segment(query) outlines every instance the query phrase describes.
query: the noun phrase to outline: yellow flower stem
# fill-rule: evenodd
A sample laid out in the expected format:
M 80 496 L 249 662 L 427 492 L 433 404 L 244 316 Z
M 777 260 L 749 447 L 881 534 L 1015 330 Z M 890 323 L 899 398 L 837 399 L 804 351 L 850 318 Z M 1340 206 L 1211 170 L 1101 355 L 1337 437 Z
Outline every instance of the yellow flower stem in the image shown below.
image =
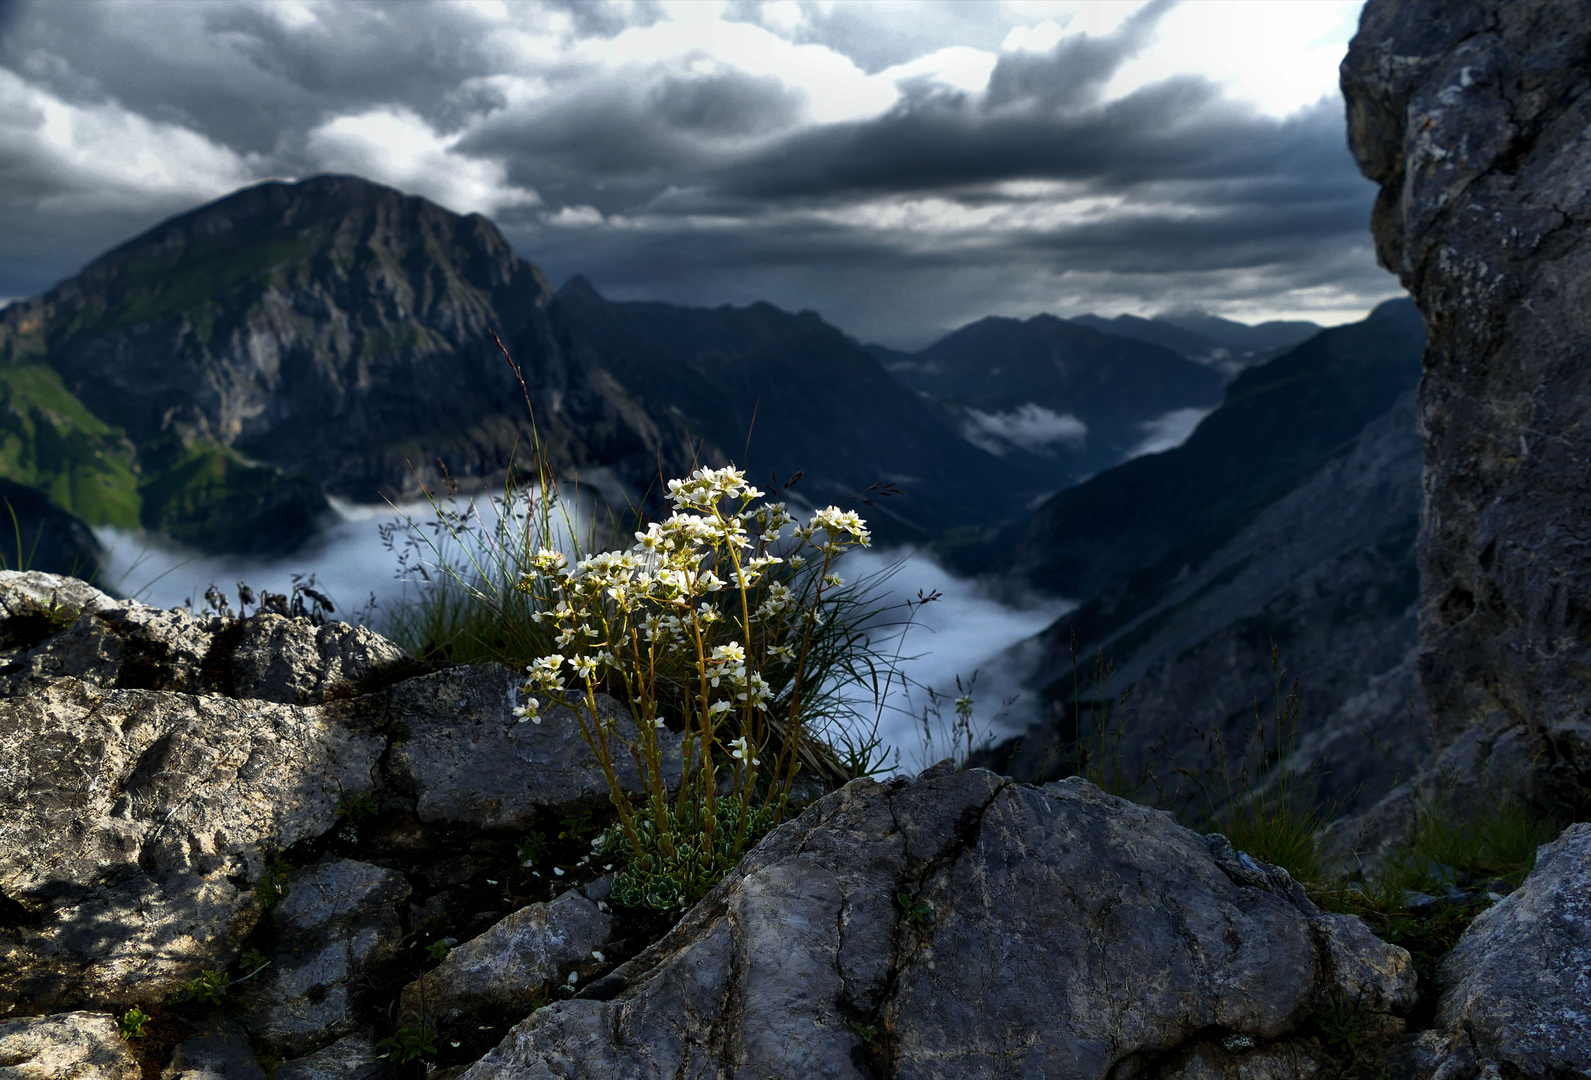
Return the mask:
M 709 706 L 709 683 L 702 626 L 699 611 L 692 605 L 691 610 L 692 638 L 696 653 L 696 663 L 699 684 L 698 709 L 701 734 L 703 816 L 706 850 L 711 851 L 716 829 L 715 799 L 716 791 L 715 767 L 712 762 L 712 750 L 714 734 L 712 716 Z
M 774 821 L 775 826 L 781 821 L 797 769 L 800 732 L 799 710 L 801 686 L 805 672 L 805 666 L 816 618 L 806 618 L 803 632 L 802 645 L 797 664 L 792 688 L 784 749 L 780 758 L 786 763 L 776 768 L 775 775 L 776 782 L 782 767 L 784 775 Z M 818 583 L 808 615 L 815 616 L 821 604 L 824 585 L 833 557 L 833 553 L 825 550 L 823 564 L 817 579 Z

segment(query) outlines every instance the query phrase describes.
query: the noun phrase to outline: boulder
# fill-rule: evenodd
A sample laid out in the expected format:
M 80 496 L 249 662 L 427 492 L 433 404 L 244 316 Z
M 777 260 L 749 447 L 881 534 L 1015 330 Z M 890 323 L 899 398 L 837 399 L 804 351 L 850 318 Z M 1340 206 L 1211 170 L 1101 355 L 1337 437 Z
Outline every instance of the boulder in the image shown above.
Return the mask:
M 1444 960 L 1439 978 L 1446 987 L 1438 1005 L 1437 1026 L 1452 1032 L 1451 1043 L 1463 1042 L 1468 1075 L 1488 1073 L 1533 1078 L 1591 1076 L 1591 823 L 1570 826 L 1557 840 L 1539 849 L 1536 866 L 1523 885 L 1479 916 Z
M 161 1072 L 161 1080 L 267 1080 L 267 1075 L 255 1055 L 245 1032 L 234 1021 L 214 1019 L 177 1045 L 166 1068 Z
M 1381 264 L 1396 273 L 1422 309 L 1428 334 L 1419 404 L 1424 447 L 1424 502 L 1418 552 L 1421 571 L 1421 680 L 1441 750 L 1477 728 L 1488 741 L 1513 728 L 1528 744 L 1523 775 L 1501 779 L 1525 787 L 1535 805 L 1568 821 L 1591 813 L 1591 695 L 1584 674 L 1591 662 L 1591 565 L 1579 526 L 1591 513 L 1584 463 L 1591 448 L 1591 158 L 1591 24 L 1582 5 L 1551 0 L 1369 0 L 1341 71 L 1351 148 L 1364 174 L 1381 186 L 1371 225 Z
M 0 921 L 0 1015 L 22 1002 L 47 1007 L 78 1001 L 121 1007 L 167 994 L 205 969 L 226 968 L 260 913 L 252 888 L 264 878 L 268 857 L 335 827 L 340 800 L 371 789 L 384 742 L 378 735 L 352 729 L 314 708 L 135 690 L 102 690 L 78 679 L 49 680 L 22 697 L 0 698 L 0 845 L 0 896 L 22 917 Z
M 576 718 L 565 708 L 548 709 L 540 723 L 523 722 L 511 712 L 518 704 L 523 678 L 496 663 L 455 668 L 409 680 L 394 687 L 386 710 L 393 727 L 407 732 L 393 748 L 386 765 L 396 786 L 415 797 L 420 821 L 462 824 L 481 829 L 525 828 L 544 808 L 605 803 L 607 787 L 594 754 L 581 737 Z M 636 727 L 621 705 L 606 695 L 598 695 L 599 707 L 606 723 L 612 721 L 623 738 L 636 739 Z M 680 736 L 663 731 L 665 782 L 677 786 L 681 768 Z M 620 752 L 612 764 L 621 783 L 632 792 L 640 787 L 640 775 L 630 754 Z
M 759 1077 L 971 1077 L 1050 1074 L 1064 1060 L 1067 1075 L 1099 1078 L 1191 1063 L 1213 1033 L 1285 1048 L 1322 999 L 1351 985 L 1363 991 L 1369 1009 L 1408 1001 L 1409 956 L 1322 916 L 1287 876 L 1177 825 L 1169 815 L 1119 800 L 1077 779 L 1033 789 L 979 770 L 934 769 L 912 782 L 853 781 L 774 833 L 662 940 L 576 997 L 536 1011 L 466 1073 L 468 1080 L 533 1076 L 620 1078 L 731 1073 Z
M 377 1048 L 373 1039 L 366 1033 L 356 1033 L 344 1037 L 315 1053 L 284 1062 L 277 1067 L 273 1080 L 371 1080 L 385 1072 L 386 1054 Z
M 0 1077 L 17 1080 L 140 1080 L 140 1065 L 120 1036 L 116 1018 L 106 1014 L 86 1012 L 72 1012 L 0 1021 Z
M 357 861 L 327 859 L 288 877 L 286 896 L 270 909 L 279 944 L 271 963 L 242 993 L 245 1010 L 242 1023 L 256 1040 L 275 1051 L 300 1054 L 354 1031 L 360 1025 L 353 1006 L 357 990 L 373 971 L 396 956 L 403 933 L 396 906 L 411 893 L 403 874 Z
M 579 891 L 569 891 L 551 902 L 528 905 L 508 916 L 485 933 L 450 950 L 438 967 L 404 987 L 400 1009 L 405 1016 L 439 1019 L 445 1024 L 455 1023 L 461 1016 L 486 1009 L 524 1014 L 536 998 L 548 998 L 565 973 L 591 961 L 594 952 L 608 941 L 613 919 Z
M 353 696 L 388 685 L 427 669 L 407 657 L 398 647 L 368 629 L 335 622 L 317 626 L 308 618 L 259 613 L 244 619 L 196 616 L 182 609 L 162 610 L 131 601 L 114 602 L 98 592 L 93 596 L 40 581 L 24 582 L 0 579 L 0 641 L 17 641 L 0 670 L 5 692 L 14 695 L 40 679 L 70 677 L 108 688 L 220 694 L 231 697 L 304 705 Z M 11 624 L 51 602 L 80 610 L 80 616 L 50 629 L 48 637 Z

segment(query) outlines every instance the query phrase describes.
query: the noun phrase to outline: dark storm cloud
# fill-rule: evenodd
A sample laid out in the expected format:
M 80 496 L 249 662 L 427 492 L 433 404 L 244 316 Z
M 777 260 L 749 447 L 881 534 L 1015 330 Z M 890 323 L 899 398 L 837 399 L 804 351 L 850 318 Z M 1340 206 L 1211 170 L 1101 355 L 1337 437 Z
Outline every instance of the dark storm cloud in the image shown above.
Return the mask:
M 109 100 L 150 118 L 190 126 L 222 144 L 244 151 L 269 152 L 327 117 L 397 102 L 430 119 L 446 119 L 460 83 L 487 68 L 479 50 L 481 23 L 466 10 L 427 3 L 380 4 L 339 3 L 320 8 L 316 25 L 300 27 L 261 8 L 229 3 L 203 7 L 160 0 L 127 0 L 116 3 L 33 3 L 0 42 L 0 63 L 69 102 L 87 105 Z
M 1372 194 L 1345 151 L 1340 103 L 1333 101 L 1277 119 L 1258 113 L 1199 76 L 1171 77 L 1107 102 L 1106 86 L 1155 34 L 1171 3 L 1148 4 L 1108 35 L 1066 34 L 1047 52 L 998 51 L 1014 17 L 972 5 L 841 4 L 790 12 L 738 0 L 729 15 L 789 41 L 832 49 L 873 74 L 955 44 L 999 54 L 983 90 L 923 73 L 897 79 L 895 104 L 860 120 L 814 122 L 808 110 L 822 86 L 782 68 L 744 64 L 719 40 L 665 49 L 635 48 L 635 34 L 669 17 L 661 4 L 544 3 L 513 10 L 512 27 L 461 5 L 340 1 L 296 17 L 292 8 L 238 3 L 0 3 L 0 297 L 34 293 L 159 219 L 254 180 L 352 168 L 463 210 L 486 209 L 522 251 L 558 278 L 584 271 L 605 291 L 704 304 L 766 296 L 788 307 L 814 307 L 860 335 L 903 339 L 990 312 L 1114 310 L 1156 295 L 1201 304 L 1252 292 L 1257 269 L 1271 290 L 1335 288 L 1349 306 L 1379 300 L 1392 286 L 1371 264 L 1364 233 Z M 57 152 L 44 142 L 46 98 L 72 107 L 106 145 L 162 155 L 167 172 L 156 183 L 100 154 Z M 368 117 L 383 117 L 399 166 L 361 148 Z M 1113 206 L 1092 213 L 1065 207 L 1090 198 Z M 514 36 L 542 35 L 528 51 Z

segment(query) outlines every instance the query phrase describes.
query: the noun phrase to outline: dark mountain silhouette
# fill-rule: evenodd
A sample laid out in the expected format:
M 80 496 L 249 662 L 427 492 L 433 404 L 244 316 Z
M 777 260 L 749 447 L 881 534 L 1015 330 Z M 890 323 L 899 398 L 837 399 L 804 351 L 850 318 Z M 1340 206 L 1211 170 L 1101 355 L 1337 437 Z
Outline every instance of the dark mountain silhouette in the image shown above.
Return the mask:
M 211 551 L 282 551 L 310 536 L 330 494 L 365 504 L 458 483 L 469 489 L 498 482 L 512 466 L 531 467 L 534 443 L 558 476 L 583 475 L 612 497 L 658 508 L 664 479 L 734 459 L 756 474 L 806 472 L 799 495 L 812 502 L 872 499 L 881 540 L 927 543 L 953 533 L 979 539 L 1052 487 L 1039 463 L 1020 452 L 999 458 L 960 439 L 952 416 L 894 383 L 874 359 L 812 313 L 793 315 L 764 304 L 700 311 L 661 304 L 610 304 L 579 279 L 556 298 L 539 269 L 513 252 L 495 225 L 354 177 L 325 176 L 295 184 L 263 183 L 168 221 L 107 254 L 42 297 L 9 306 L 0 319 L 0 470 L 94 524 L 139 525 Z M 490 335 L 498 332 L 524 375 L 523 388 Z
M 1318 332 L 1322 328 L 1311 322 L 1270 322 L 1253 326 L 1198 313 L 1147 318 L 1122 314 L 1109 320 L 1095 315 L 1077 316 L 1069 321 L 1106 333 L 1168 348 L 1189 359 L 1217 370 L 1229 378 L 1250 367 L 1267 362 Z
M 991 316 L 968 325 L 913 355 L 873 346 L 869 350 L 901 384 L 956 411 L 965 438 L 1001 454 L 1020 448 L 1050 461 L 1050 489 L 1062 488 L 1133 453 L 1153 434 L 1155 421 L 1179 410 L 1212 408 L 1220 399 L 1220 376 L 1166 348 L 1107 334 L 1046 315 L 1023 320 Z
M 859 505 L 863 498 L 874 500 L 864 511 L 883 540 L 925 543 L 972 534 L 993 522 L 1015 519 L 1046 484 L 1043 463 L 1021 451 L 1000 458 L 959 438 L 957 420 L 943 408 L 897 384 L 875 358 L 813 312 L 789 313 L 765 303 L 702 309 L 660 303 L 607 301 L 585 279 L 577 277 L 560 290 L 552 309 L 571 358 L 600 363 L 639 397 L 680 417 L 708 445 L 740 463 L 766 488 L 773 473 L 784 479 L 801 469 L 805 475 L 794 493 L 809 502 Z M 875 485 L 883 481 L 902 493 L 886 497 Z
M 1188 561 L 1228 540 L 1261 510 L 1296 487 L 1417 380 L 1424 328 L 1411 302 L 1399 299 L 1382 304 L 1365 321 L 1324 331 L 1276 360 L 1243 373 L 1226 388 L 1223 404 L 1177 449 L 1127 462 L 1047 500 L 1027 525 L 1010 565 L 1036 586 L 1065 596 L 1090 597 L 1148 568 Z

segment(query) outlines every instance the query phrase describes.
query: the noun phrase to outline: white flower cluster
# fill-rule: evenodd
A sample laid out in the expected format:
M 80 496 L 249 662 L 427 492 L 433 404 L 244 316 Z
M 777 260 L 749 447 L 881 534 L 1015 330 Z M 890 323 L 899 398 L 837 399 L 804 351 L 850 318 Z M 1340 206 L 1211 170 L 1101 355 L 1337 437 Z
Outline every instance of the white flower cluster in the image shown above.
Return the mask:
M 810 560 L 797 552 L 774 554 L 784 530 L 796 522 L 784 503 L 750 504 L 764 494 L 746 481 L 743 471 L 730 468 L 696 470 L 689 478 L 668 482 L 672 514 L 636 533 L 630 550 L 600 552 L 571 566 L 564 554 L 544 547 L 535 554 L 518 587 L 542 601 L 535 619 L 552 630 L 557 651 L 528 664 L 525 694 L 538 693 L 568 705 L 565 695 L 586 699 L 614 673 L 633 698 L 653 685 L 641 670 L 667 654 L 685 666 L 679 676 L 692 688 L 705 684 L 693 706 L 706 734 L 714 717 L 743 710 L 747 718 L 766 711 L 776 692 L 758 668 L 773 663 L 787 674 L 805 653 L 801 635 L 823 622 L 816 609 L 826 590 L 842 583 L 828 568 L 844 546 L 869 544 L 869 532 L 858 514 L 827 506 L 793 532 L 798 543 L 813 546 L 821 556 L 815 592 L 793 578 Z M 758 765 L 758 741 L 743 731 L 732 745 L 734 759 Z M 539 702 L 528 695 L 514 715 L 540 723 Z M 654 703 L 634 712 L 654 729 L 664 726 Z

